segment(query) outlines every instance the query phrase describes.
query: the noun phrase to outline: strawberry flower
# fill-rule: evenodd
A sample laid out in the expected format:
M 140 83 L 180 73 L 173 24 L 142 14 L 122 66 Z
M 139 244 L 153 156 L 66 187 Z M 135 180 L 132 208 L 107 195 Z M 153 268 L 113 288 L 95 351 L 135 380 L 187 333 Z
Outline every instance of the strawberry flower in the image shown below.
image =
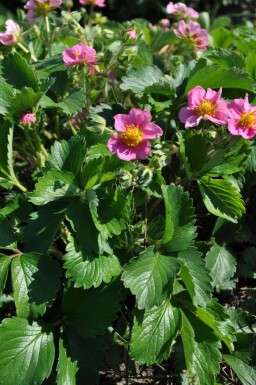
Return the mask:
M 118 133 L 110 137 L 107 144 L 109 150 L 117 155 L 120 159 L 128 161 L 138 159 L 146 159 L 149 155 L 151 151 L 151 147 L 149 139 L 154 139 L 161 136 L 163 132 L 161 128 L 155 124 L 150 122 L 151 120 L 151 113 L 147 110 L 141 110 L 136 108 L 132 108 L 128 115 L 124 114 L 118 114 L 114 116 L 115 121 L 114 126 Z
M 6 21 L 6 31 L 2 33 L 0 33 L 0 41 L 3 45 L 10 46 L 11 46 L 17 43 L 21 35 L 21 30 L 19 25 L 10 19 Z
M 201 86 L 197 86 L 190 90 L 187 97 L 188 99 L 188 106 L 181 108 L 179 114 L 179 118 L 182 123 L 185 123 L 185 128 L 197 126 L 202 120 L 208 120 L 214 123 L 223 125 L 227 125 L 228 111 L 228 107 L 227 102 L 223 99 L 221 99 L 222 88 L 217 92 L 209 88 L 205 91 Z
M 69 67 L 80 64 L 80 63 L 85 65 L 88 66 L 89 70 L 89 74 L 91 74 L 95 73 L 94 65 L 97 65 L 96 53 L 95 49 L 92 48 L 87 46 L 83 43 L 79 43 L 74 46 L 63 51 L 62 56 L 66 67 Z
M 171 2 L 167 5 L 166 10 L 166 12 L 175 16 L 186 19 L 188 18 L 197 19 L 199 16 L 198 12 L 193 9 L 194 8 L 188 7 L 183 3 L 177 2 L 179 3 L 173 4 L 175 3 Z
M 252 139 L 256 134 L 256 106 L 251 106 L 248 100 L 248 94 L 246 94 L 244 99 L 240 98 L 239 99 L 235 99 L 230 103 L 228 105 L 228 129 L 231 134 L 241 136 L 246 139 Z
M 106 0 L 79 0 L 79 3 L 82 5 L 92 5 L 100 7 L 104 7 L 106 6 L 105 1 Z
M 38 18 L 45 16 L 51 11 L 56 8 L 57 8 L 62 4 L 62 0 L 29 0 L 24 7 L 24 9 L 28 10 L 27 18 L 29 22 L 29 23 L 33 23 Z
M 187 24 L 184 20 L 180 20 L 178 24 L 178 28 L 173 30 L 174 34 L 179 38 L 185 40 L 186 40 L 193 45 L 193 47 L 197 50 L 202 51 L 206 50 L 206 49 L 209 44 L 208 38 L 208 34 L 206 30 L 201 28 L 200 24 L 196 22 L 191 22 Z

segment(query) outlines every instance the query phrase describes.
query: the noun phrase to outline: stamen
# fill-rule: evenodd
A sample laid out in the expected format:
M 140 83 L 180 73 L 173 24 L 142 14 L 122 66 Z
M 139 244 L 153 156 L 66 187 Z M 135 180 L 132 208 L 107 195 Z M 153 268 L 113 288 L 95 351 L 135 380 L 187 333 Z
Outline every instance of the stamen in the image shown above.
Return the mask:
M 199 107 L 195 108 L 196 113 L 200 116 L 208 115 L 210 116 L 214 116 L 216 108 L 215 105 L 209 100 L 207 99 L 202 101 Z
M 131 147 L 135 147 L 143 140 L 143 136 L 141 131 L 138 126 L 135 125 L 135 124 L 125 125 L 125 131 L 120 134 L 122 135 L 120 135 L 123 141 L 127 146 Z
M 253 112 L 244 112 L 241 116 L 238 122 L 245 128 L 249 128 L 256 124 L 255 113 Z

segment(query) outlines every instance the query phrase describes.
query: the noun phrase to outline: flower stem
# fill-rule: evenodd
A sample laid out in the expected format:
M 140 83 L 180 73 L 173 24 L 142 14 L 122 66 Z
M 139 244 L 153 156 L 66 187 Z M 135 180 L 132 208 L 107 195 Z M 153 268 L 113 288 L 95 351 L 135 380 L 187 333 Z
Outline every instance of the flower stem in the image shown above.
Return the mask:
M 52 56 L 51 49 L 51 37 L 50 26 L 49 19 L 47 15 L 46 14 L 44 18 L 45 22 L 47 37 L 47 45 L 49 56 Z
M 25 45 L 19 42 L 17 44 L 19 48 L 23 50 L 25 53 L 29 53 L 31 55 L 31 59 L 34 61 L 37 61 L 37 58 L 32 54 L 31 53 L 28 48 L 25 47 Z

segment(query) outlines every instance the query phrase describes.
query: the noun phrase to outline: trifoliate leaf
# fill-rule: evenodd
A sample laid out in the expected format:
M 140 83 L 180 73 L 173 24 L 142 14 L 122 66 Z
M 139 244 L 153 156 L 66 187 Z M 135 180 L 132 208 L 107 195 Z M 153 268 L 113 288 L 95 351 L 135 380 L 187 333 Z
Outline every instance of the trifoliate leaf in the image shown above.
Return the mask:
M 143 311 L 137 310 L 134 312 L 135 316 L 135 321 L 131 341 L 131 355 L 138 363 L 150 365 L 154 363 L 160 363 L 169 356 L 171 346 L 179 328 L 180 322 L 180 313 L 179 309 L 173 306 L 169 301 L 164 301 L 160 307 L 155 307 L 150 310 Z
M 1 374 L 0 383 L 2 385 L 12 385 L 16 384 L 23 385 L 36 384 L 40 385 L 45 378 L 49 377 L 53 364 L 55 351 L 53 335 L 50 331 L 47 332 L 43 326 L 39 326 L 36 322 L 29 324 L 27 320 L 17 317 L 5 319 L 0 326 L 0 370 Z
M 175 278 L 179 270 L 180 266 L 176 258 L 162 255 L 158 252 L 154 252 L 154 247 L 149 247 L 137 258 L 130 261 L 131 262 L 124 267 L 124 272 L 122 276 L 125 287 L 130 288 L 131 292 L 135 295 L 137 300 L 139 309 L 150 309 L 154 306 L 159 306 L 164 300 L 168 300 L 172 292 L 173 284 Z

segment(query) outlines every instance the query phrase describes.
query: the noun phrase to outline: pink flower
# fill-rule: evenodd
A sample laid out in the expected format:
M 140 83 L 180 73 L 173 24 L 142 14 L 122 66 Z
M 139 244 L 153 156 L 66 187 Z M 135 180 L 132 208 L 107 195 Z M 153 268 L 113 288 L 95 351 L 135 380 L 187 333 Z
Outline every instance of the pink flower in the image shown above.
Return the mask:
M 25 113 L 21 115 L 19 119 L 21 125 L 34 124 L 36 121 L 36 115 L 32 113 Z
M 70 119 L 71 124 L 75 127 L 78 126 L 78 127 L 82 125 L 81 124 L 86 117 L 87 116 L 87 112 L 86 109 L 84 109 L 78 113 Z
M 29 22 L 30 23 L 34 23 L 36 19 L 46 15 L 51 11 L 56 8 L 57 8 L 62 4 L 62 0 L 28 0 L 28 1 L 24 7 L 24 9 L 28 10 L 27 18 Z
M 129 38 L 133 40 L 135 40 L 137 38 L 137 34 L 136 30 L 132 29 L 129 30 L 125 32 L 126 36 L 127 34 Z
M 256 106 L 251 106 L 248 100 L 248 94 L 246 94 L 244 99 L 240 98 L 239 99 L 235 99 L 230 103 L 228 105 L 228 129 L 231 134 L 235 135 L 239 135 L 246 139 L 252 139 L 256 134 Z
M 199 16 L 198 12 L 196 12 L 193 8 L 189 7 L 188 8 L 185 4 L 178 2 L 180 3 L 173 4 L 175 3 L 171 2 L 167 5 L 166 10 L 168 14 L 172 14 L 180 18 L 186 18 L 184 19 L 190 18 L 197 19 Z
M 6 31 L 2 33 L 0 33 L 0 41 L 3 45 L 10 46 L 16 44 L 19 39 L 21 34 L 21 30 L 19 25 L 13 21 L 11 20 L 7 20 L 6 23 Z
M 119 114 L 114 116 L 115 122 L 114 126 L 118 133 L 113 135 L 108 141 L 107 145 L 109 150 L 113 153 L 116 153 L 120 159 L 125 160 L 146 159 L 149 155 L 151 151 L 151 146 L 148 139 L 154 139 L 161 136 L 163 132 L 161 128 L 155 124 L 150 122 L 151 120 L 151 113 L 147 110 L 141 110 L 136 108 L 132 108 L 128 115 L 124 114 Z
M 190 90 L 188 94 L 188 106 L 181 108 L 179 114 L 179 118 L 182 123 L 185 123 L 185 128 L 197 126 L 202 120 L 209 120 L 214 123 L 223 125 L 227 125 L 228 111 L 228 107 L 227 102 L 223 99 L 221 99 L 222 88 L 217 92 L 209 88 L 205 91 L 201 86 L 197 86 Z
M 91 74 L 95 73 L 94 65 L 97 65 L 96 53 L 95 49 L 92 48 L 87 46 L 83 43 L 79 43 L 74 46 L 63 51 L 62 56 L 63 54 L 63 60 L 65 63 L 65 67 L 70 67 L 81 63 L 85 65 L 90 69 L 89 74 Z
M 202 51 L 206 49 L 209 44 L 207 31 L 206 30 L 201 28 L 200 24 L 196 22 L 190 22 L 188 25 L 184 20 L 180 20 L 178 24 L 178 28 L 173 30 L 174 34 L 181 39 L 184 39 L 190 42 L 196 50 L 198 50 Z
M 105 1 L 106 0 L 79 0 L 79 3 L 82 5 L 94 5 L 100 7 L 104 7 L 106 6 Z

